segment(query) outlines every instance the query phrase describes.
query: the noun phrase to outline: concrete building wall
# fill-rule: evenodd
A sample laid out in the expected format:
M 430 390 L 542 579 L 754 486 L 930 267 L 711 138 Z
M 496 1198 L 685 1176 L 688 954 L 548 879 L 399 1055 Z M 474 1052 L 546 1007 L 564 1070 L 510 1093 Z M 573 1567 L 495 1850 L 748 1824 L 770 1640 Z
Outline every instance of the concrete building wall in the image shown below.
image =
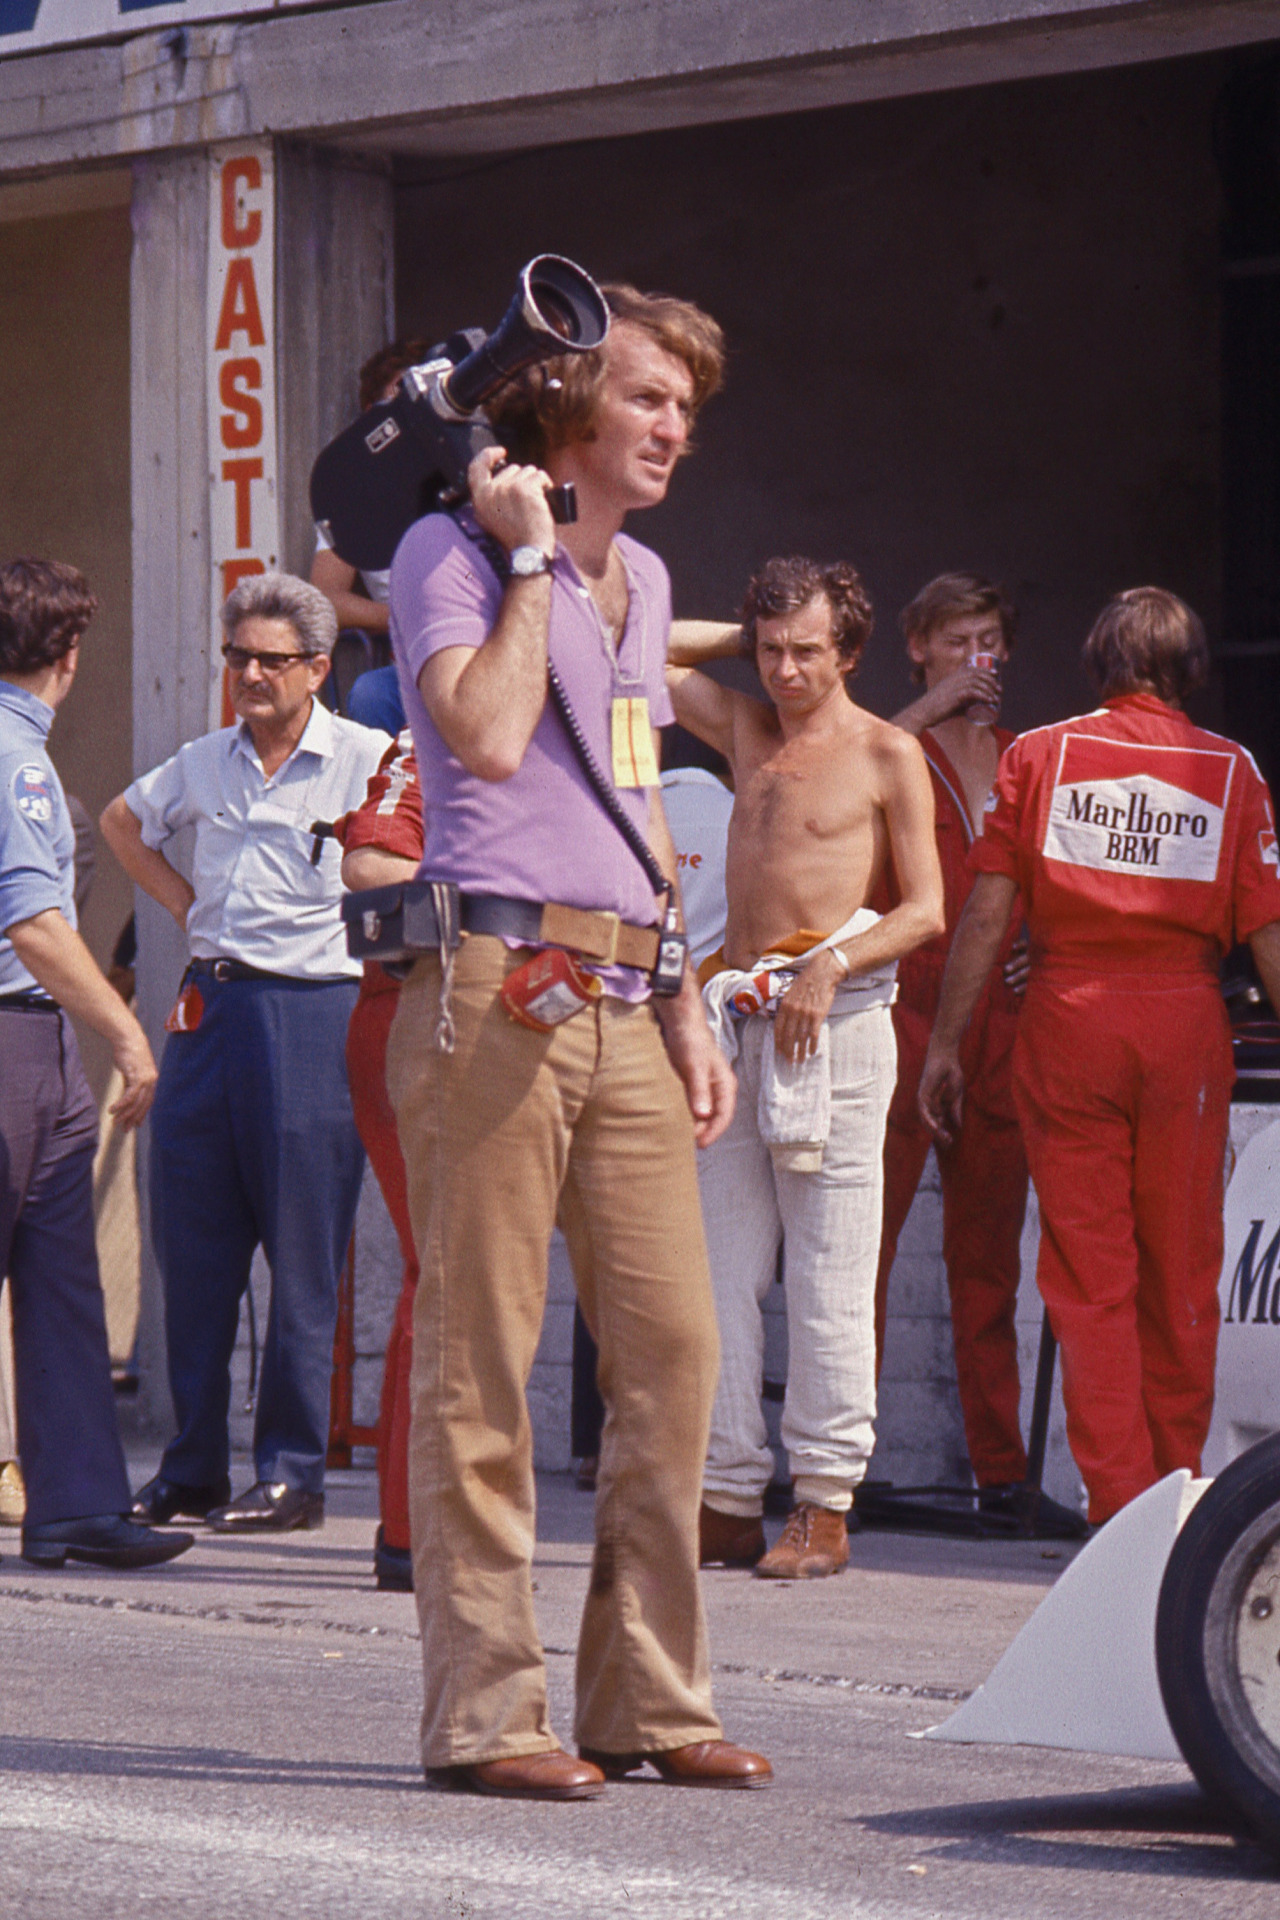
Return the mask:
M 84 645 L 77 684 L 54 724 L 50 748 L 68 791 L 81 797 L 92 816 L 131 778 L 131 553 L 129 467 L 129 300 L 130 218 L 125 204 L 0 221 L 0 559 L 28 556 L 65 560 L 84 571 L 101 603 Z M 132 888 L 101 844 L 82 929 L 96 956 L 105 962 L 132 907 Z M 91 1041 L 84 1047 L 94 1079 L 105 1085 L 106 1050 Z
M 1078 708 L 1089 696 L 1074 661 L 1091 616 L 1115 589 L 1155 578 L 1187 595 L 1213 624 L 1218 607 L 1216 185 L 1209 122 L 1221 68 L 1211 58 L 514 155 L 404 177 L 398 196 L 399 324 L 437 337 L 458 324 L 495 323 L 523 260 L 542 248 L 566 252 L 596 273 L 697 298 L 724 324 L 730 352 L 728 387 L 699 424 L 700 451 L 676 480 L 669 503 L 633 527 L 669 561 L 679 612 L 729 613 L 751 568 L 774 550 L 850 556 L 865 570 L 879 614 L 858 697 L 890 713 L 909 692 L 894 614 L 923 580 L 948 567 L 975 566 L 1005 579 L 1023 604 L 1024 647 L 1010 674 L 1009 722 L 1024 727 Z

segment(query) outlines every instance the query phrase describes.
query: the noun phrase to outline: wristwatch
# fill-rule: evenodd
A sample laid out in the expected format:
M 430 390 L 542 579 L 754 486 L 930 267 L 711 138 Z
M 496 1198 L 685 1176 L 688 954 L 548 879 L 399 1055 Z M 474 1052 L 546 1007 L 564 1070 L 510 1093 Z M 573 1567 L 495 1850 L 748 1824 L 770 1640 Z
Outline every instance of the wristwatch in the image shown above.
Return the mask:
M 533 577 L 551 571 L 552 562 L 543 549 L 533 545 L 520 545 L 512 550 L 510 556 L 510 567 L 513 575 L 520 578 Z

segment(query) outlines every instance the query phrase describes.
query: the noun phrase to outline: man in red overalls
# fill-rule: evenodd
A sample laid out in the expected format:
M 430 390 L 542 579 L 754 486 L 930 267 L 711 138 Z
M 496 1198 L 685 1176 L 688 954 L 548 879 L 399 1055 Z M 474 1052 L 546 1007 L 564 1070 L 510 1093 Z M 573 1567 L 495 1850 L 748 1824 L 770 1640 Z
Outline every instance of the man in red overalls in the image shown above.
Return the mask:
M 926 691 L 894 720 L 921 740 L 933 784 L 937 843 L 945 891 L 946 932 L 900 959 L 893 1019 L 898 1048 L 898 1078 L 885 1140 L 885 1202 L 876 1298 L 877 1373 L 883 1356 L 889 1282 L 899 1237 L 917 1191 L 932 1139 L 918 1109 L 917 1094 L 950 942 L 973 882 L 967 859 L 1011 733 L 994 725 L 1000 699 L 999 671 L 1015 644 L 1015 613 L 996 585 L 972 573 L 954 573 L 932 580 L 899 617 L 914 675 Z M 1011 1089 L 1011 1060 L 1017 1025 L 1019 965 L 1009 960 L 1018 926 L 1011 921 L 961 1046 L 967 1094 L 963 1119 L 952 1142 L 937 1151 L 944 1213 L 943 1249 L 950 1297 L 959 1395 L 974 1480 L 990 1501 L 1025 1478 L 1015 1317 L 1020 1271 L 1019 1247 L 1027 1196 L 1027 1170 Z M 976 656 L 996 661 L 996 668 L 972 664 Z
M 346 1052 L 349 1082 L 356 1125 L 394 1225 L 404 1258 L 403 1281 L 387 1346 L 380 1412 L 378 1458 L 380 1521 L 375 1548 L 375 1574 L 379 1588 L 412 1591 L 407 1472 L 413 1304 L 419 1266 L 408 1209 L 405 1171 L 385 1076 L 388 1034 L 398 1006 L 400 981 L 374 962 L 366 962 L 360 993 L 349 1025 Z M 421 796 L 410 733 L 405 729 L 384 755 L 361 806 L 335 824 L 344 849 L 343 880 L 352 891 L 412 880 L 421 859 L 424 839 Z
M 1108 604 L 1089 635 L 1083 658 L 1104 700 L 1096 712 L 1021 736 L 1004 754 L 983 833 L 970 854 L 977 877 L 952 947 L 920 1088 L 921 1112 L 943 1140 L 954 1136 L 965 1082 L 960 1043 L 1019 899 L 1030 929 L 1032 965 L 1014 1058 L 1014 1092 L 1043 1226 L 1037 1279 L 1062 1351 L 1068 1438 L 1089 1493 L 1089 1520 L 1100 1524 L 1170 1470 L 1197 1470 L 1212 1411 L 1222 1240 L 1223 1177 L 1233 1071 L 1229 1032 L 1217 978 L 1222 953 L 1247 938 L 1272 1003 L 1280 1004 L 1280 875 L 1271 800 L 1250 756 L 1235 743 L 1191 725 L 1180 706 L 1208 674 L 1208 651 L 1200 621 L 1179 599 L 1157 588 L 1136 588 Z

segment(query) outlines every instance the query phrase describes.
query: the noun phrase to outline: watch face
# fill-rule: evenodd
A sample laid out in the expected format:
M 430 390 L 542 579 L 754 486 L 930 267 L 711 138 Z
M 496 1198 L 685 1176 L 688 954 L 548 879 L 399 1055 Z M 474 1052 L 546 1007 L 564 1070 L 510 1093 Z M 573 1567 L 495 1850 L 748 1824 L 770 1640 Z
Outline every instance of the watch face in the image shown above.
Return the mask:
M 514 573 L 524 576 L 534 575 L 547 570 L 549 563 L 541 549 L 531 546 L 522 546 L 514 549 L 511 556 L 511 565 Z

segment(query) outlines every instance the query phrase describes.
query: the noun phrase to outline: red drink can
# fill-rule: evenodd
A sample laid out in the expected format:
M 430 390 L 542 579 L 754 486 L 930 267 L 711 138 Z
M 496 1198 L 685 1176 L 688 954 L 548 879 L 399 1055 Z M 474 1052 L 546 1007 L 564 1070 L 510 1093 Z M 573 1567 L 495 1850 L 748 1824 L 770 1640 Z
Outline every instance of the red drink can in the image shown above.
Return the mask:
M 499 997 L 507 1012 L 517 1022 L 538 1032 L 548 1032 L 598 999 L 602 992 L 601 980 L 580 965 L 568 951 L 557 948 L 538 950 L 526 961 L 506 975 Z
M 972 703 L 966 710 L 966 717 L 976 725 L 993 725 L 999 715 L 999 701 L 998 696 L 994 705 L 984 700 Z M 994 674 L 999 682 L 1000 670 L 1000 659 L 992 652 L 976 652 L 968 659 L 969 666 L 983 669 Z

